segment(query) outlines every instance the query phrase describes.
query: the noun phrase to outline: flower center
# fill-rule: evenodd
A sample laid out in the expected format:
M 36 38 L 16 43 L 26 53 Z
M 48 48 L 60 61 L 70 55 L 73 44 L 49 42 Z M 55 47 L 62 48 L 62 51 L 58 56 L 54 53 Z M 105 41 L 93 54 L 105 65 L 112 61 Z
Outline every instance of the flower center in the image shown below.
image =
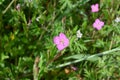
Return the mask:
M 61 38 L 60 43 L 64 44 L 64 40 L 62 39 Z

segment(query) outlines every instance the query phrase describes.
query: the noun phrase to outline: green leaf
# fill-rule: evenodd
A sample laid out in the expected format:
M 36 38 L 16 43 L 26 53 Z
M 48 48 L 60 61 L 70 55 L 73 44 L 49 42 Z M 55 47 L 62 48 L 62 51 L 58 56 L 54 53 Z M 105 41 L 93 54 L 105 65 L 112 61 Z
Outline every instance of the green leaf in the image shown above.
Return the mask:
M 5 53 L 1 53 L 1 61 L 5 61 L 4 60 L 9 58 L 9 56 L 4 54 Z
M 88 57 L 90 55 L 82 54 L 78 54 L 76 55 L 75 55 L 64 58 L 64 60 L 75 59 L 84 59 Z

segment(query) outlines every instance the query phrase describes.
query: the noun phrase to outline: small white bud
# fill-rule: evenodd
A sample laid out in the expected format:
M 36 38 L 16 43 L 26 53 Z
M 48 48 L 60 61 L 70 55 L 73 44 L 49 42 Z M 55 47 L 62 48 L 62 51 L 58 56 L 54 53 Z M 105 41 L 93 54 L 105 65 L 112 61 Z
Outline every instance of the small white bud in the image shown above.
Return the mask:
M 77 32 L 77 38 L 81 38 L 82 36 L 82 34 L 79 29 Z
M 116 17 L 115 21 L 116 23 L 120 22 L 120 17 Z

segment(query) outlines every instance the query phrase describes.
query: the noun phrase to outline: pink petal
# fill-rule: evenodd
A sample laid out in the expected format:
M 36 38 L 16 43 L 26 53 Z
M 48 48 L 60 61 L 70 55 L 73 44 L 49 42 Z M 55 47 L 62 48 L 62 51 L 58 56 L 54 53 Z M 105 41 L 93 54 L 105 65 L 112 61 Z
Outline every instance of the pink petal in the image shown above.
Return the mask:
M 98 19 L 96 19 L 95 22 L 99 23 L 101 21 Z
M 98 30 L 99 30 L 104 26 L 104 22 L 99 20 L 100 19 L 96 19 L 94 23 L 93 22 L 93 27 L 97 29 Z
M 104 22 L 101 21 L 100 25 L 101 23 L 101 26 L 104 26 Z
M 92 8 L 91 12 L 98 12 L 99 10 L 99 4 L 94 4 L 92 5 L 91 6 L 91 10 Z
M 93 24 L 93 26 L 95 29 L 98 23 L 98 19 L 97 18 Z
M 64 40 L 64 45 L 65 47 L 69 46 L 69 40 L 67 39 Z
M 58 36 L 56 36 L 56 38 L 55 36 L 53 40 L 55 44 L 59 44 L 60 42 L 60 40 Z
M 66 39 L 67 38 L 64 33 L 60 33 L 59 36 L 60 39 Z
M 96 29 L 99 30 L 103 27 L 100 26 L 97 26 Z
M 58 44 L 60 45 L 57 45 L 58 50 L 60 50 L 60 51 L 64 49 L 65 48 L 62 44 Z
M 97 8 L 96 11 L 97 13 L 99 10 L 99 8 Z
M 96 23 L 94 21 L 93 26 L 95 29 L 96 27 Z
M 68 40 L 64 33 L 60 33 L 59 36 L 54 37 L 54 42 L 57 46 L 58 50 L 62 50 L 68 46 L 69 44 L 69 38 Z M 61 41 L 62 41 L 62 42 L 61 43 Z
M 92 5 L 91 8 L 91 12 L 94 12 L 94 5 Z
M 65 35 L 66 34 L 60 33 L 59 38 L 60 36 L 60 40 L 61 38 L 64 42 L 64 46 L 68 46 L 69 45 L 69 41 Z
M 93 10 L 94 6 L 95 5 L 91 5 L 91 9 Z
M 97 9 L 99 5 L 97 4 L 95 4 L 95 6 Z

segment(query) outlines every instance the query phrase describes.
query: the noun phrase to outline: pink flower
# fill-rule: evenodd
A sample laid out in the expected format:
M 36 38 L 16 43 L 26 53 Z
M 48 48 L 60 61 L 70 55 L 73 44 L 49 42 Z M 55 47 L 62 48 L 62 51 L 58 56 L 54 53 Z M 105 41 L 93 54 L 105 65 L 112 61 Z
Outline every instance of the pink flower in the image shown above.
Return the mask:
M 97 29 L 98 30 L 99 30 L 104 26 L 104 22 L 99 20 L 100 19 L 96 19 L 94 23 L 93 22 L 93 27 Z
M 65 35 L 64 33 L 60 33 L 59 36 L 55 36 L 53 42 L 54 40 L 54 44 L 56 44 L 56 45 L 58 49 L 58 50 L 62 50 L 68 46 L 69 44 L 69 40 Z
M 75 71 L 77 70 L 77 67 L 71 66 L 71 69 Z
M 20 11 L 20 4 L 18 4 L 17 3 L 16 10 Z
M 95 4 L 91 5 L 91 12 L 98 12 L 99 10 L 99 4 Z

